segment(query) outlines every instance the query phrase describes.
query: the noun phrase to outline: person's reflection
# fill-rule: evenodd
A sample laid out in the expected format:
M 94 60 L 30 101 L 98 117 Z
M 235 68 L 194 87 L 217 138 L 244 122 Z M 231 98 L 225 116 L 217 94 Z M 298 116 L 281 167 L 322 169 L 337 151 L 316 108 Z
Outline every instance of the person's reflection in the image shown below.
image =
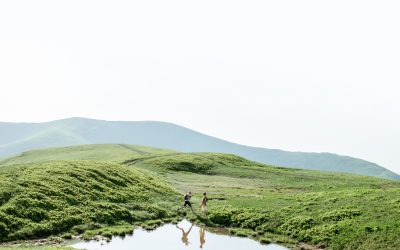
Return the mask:
M 175 226 L 182 231 L 182 237 L 181 239 L 183 243 L 184 243 L 187 247 L 189 243 L 190 243 L 188 239 L 188 236 L 193 226 L 193 222 L 192 224 L 188 231 L 186 233 L 185 230 L 177 225 Z
M 206 242 L 205 239 L 205 232 L 204 228 L 200 228 L 200 248 L 203 248 L 204 243 Z

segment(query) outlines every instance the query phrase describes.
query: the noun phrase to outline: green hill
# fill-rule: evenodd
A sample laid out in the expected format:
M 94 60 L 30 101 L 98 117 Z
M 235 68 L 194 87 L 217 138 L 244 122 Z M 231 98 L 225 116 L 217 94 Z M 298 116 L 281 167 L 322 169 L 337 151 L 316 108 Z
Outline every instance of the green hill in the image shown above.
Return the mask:
M 101 224 L 131 223 L 137 221 L 152 219 L 157 219 L 168 216 L 170 212 L 171 200 L 176 200 L 176 193 L 173 188 L 157 177 L 139 170 L 116 164 L 87 161 L 51 161 L 51 162 L 22 165 L 16 165 L 0 168 L 0 241 L 35 238 L 56 234 L 72 230 L 81 230 L 75 226 L 88 227 L 96 227 Z M 157 204 L 159 200 L 163 200 L 163 204 Z
M 400 176 L 374 163 L 352 157 L 326 153 L 291 152 L 274 149 L 259 148 L 241 145 L 216 138 L 173 124 L 164 122 L 148 121 L 128 122 L 122 121 L 107 121 L 79 118 L 71 118 L 43 123 L 10 123 L 0 122 L 0 157 L 9 157 L 33 149 L 89 144 L 130 144 L 169 149 L 184 152 L 218 152 L 235 154 L 257 162 L 279 166 L 327 171 L 354 173 L 390 179 L 400 179 Z
M 169 154 L 175 152 L 173 151 L 132 145 L 118 144 L 93 144 L 89 145 L 83 145 L 57 148 L 41 149 L 24 152 L 16 156 L 0 160 L 0 166 L 29 163 L 49 161 L 60 160 L 93 160 L 98 161 L 119 162 L 136 157 L 140 157 L 152 155 Z
M 284 235 L 294 239 L 330 249 L 396 249 L 400 244 L 400 182 L 388 181 L 376 178 L 347 174 L 332 173 L 270 166 L 246 160 L 240 157 L 232 155 L 209 153 L 184 153 L 180 154 L 136 159 L 126 162 L 129 166 L 145 169 L 161 175 L 182 192 L 191 190 L 198 195 L 197 202 L 201 193 L 205 192 L 209 193 L 210 203 L 208 220 L 213 224 L 238 228 L 231 231 L 243 235 L 253 235 L 255 231 L 272 242 L 283 242 L 290 245 L 291 239 L 283 239 L 280 235 Z
M 210 201 L 208 215 L 200 218 L 188 212 L 189 218 L 208 225 L 218 225 L 230 228 L 231 233 L 279 243 L 298 248 L 300 241 L 328 249 L 396 249 L 400 244 L 400 182 L 343 173 L 333 173 L 271 166 L 247 160 L 239 156 L 219 153 L 182 153 L 133 146 L 115 145 L 91 145 L 34 151 L 6 160 L 0 169 L 0 230 L 3 240 L 31 238 L 68 233 L 76 234 L 78 230 L 85 231 L 95 227 L 174 217 L 181 202 L 179 195 L 190 190 L 194 193 L 193 201 L 195 212 L 199 211 L 199 204 L 202 192 L 207 192 Z

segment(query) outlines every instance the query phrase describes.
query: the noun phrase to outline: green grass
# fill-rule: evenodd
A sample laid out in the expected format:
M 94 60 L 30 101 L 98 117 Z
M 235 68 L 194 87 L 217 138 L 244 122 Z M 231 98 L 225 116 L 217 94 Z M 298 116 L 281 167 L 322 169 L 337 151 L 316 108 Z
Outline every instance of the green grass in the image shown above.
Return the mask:
M 97 235 L 101 235 L 107 238 L 111 239 L 112 236 L 115 235 L 123 236 L 127 234 L 132 234 L 133 232 L 133 225 L 131 224 L 125 224 L 121 225 L 117 225 L 99 228 L 99 229 L 86 230 L 83 235 L 83 239 L 88 240 Z
M 148 170 L 152 170 L 159 173 L 171 171 L 176 172 L 188 172 L 202 174 L 209 174 L 214 171 L 216 167 L 222 166 L 230 166 L 234 164 L 246 164 L 250 162 L 240 157 L 232 155 L 225 154 L 209 153 L 193 153 L 189 154 L 181 153 L 173 153 L 175 154 L 163 155 L 152 156 L 146 157 L 140 157 L 125 161 L 124 164 L 131 165 L 140 166 L 144 164 Z
M 163 156 L 135 162 L 130 166 L 148 170 L 162 175 L 179 190 L 183 192 L 191 190 L 197 195 L 193 198 L 195 204 L 199 202 L 202 192 L 208 192 L 210 200 L 209 214 L 205 222 L 214 225 L 262 231 L 262 235 L 273 234 L 276 238 L 271 240 L 277 242 L 287 241 L 291 238 L 332 249 L 396 249 L 400 244 L 400 207 L 400 182 L 389 181 L 377 178 L 346 174 L 332 173 L 275 167 L 248 161 L 236 156 L 223 154 L 201 153 L 194 154 L 181 154 L 176 156 Z M 203 167 L 198 171 L 193 171 L 193 167 L 185 163 L 194 158 L 198 166 L 207 166 L 207 171 L 203 171 Z M 249 235 L 244 231 L 238 230 L 241 236 Z M 171 164 L 182 168 L 168 168 Z M 285 240 L 275 235 L 287 236 Z M 189 166 L 186 172 L 184 166 Z
M 147 172 L 116 164 L 87 161 L 55 161 L 53 162 L 37 163 L 25 165 L 18 165 L 0 168 L 0 237 L 1 241 L 37 238 L 65 232 L 71 230 L 78 233 L 92 227 L 122 223 L 131 223 L 144 220 L 162 218 L 174 215 L 172 207 L 175 203 L 177 195 L 173 188 L 159 178 Z
M 35 150 L 22 153 L 16 156 L 5 159 L 0 159 L 0 166 L 40 162 L 60 160 L 92 160 L 96 161 L 119 162 L 130 159 L 134 157 L 142 157 L 152 155 L 170 154 L 175 151 L 161 149 L 151 148 L 133 145 L 117 144 L 94 144 L 92 145 L 86 145 L 55 148 Z
M 149 230 L 153 229 L 165 221 L 176 220 L 176 208 L 181 205 L 181 195 L 190 190 L 196 195 L 192 198 L 195 210 L 199 212 L 200 194 L 207 191 L 210 202 L 207 217 L 195 217 L 188 212 L 188 218 L 210 225 L 228 227 L 234 235 L 254 238 L 264 243 L 271 242 L 293 245 L 297 240 L 329 249 L 396 249 L 400 243 L 400 182 L 349 174 L 332 173 L 275 167 L 249 161 L 233 155 L 216 153 L 182 153 L 166 151 L 143 154 L 124 154 L 119 156 L 113 145 L 109 154 L 103 147 L 97 157 L 94 148 L 85 154 L 81 147 L 69 148 L 67 152 L 52 157 L 68 160 L 69 155 L 74 159 L 94 159 L 98 157 L 99 161 L 57 161 L 0 167 L 0 232 L 7 233 L 3 240 L 30 238 L 46 235 L 68 233 L 72 234 L 85 233 L 87 238 L 97 234 L 109 235 L 125 233 L 134 224 Z M 46 157 L 31 156 L 33 161 L 48 161 Z M 46 155 L 44 150 L 40 155 Z

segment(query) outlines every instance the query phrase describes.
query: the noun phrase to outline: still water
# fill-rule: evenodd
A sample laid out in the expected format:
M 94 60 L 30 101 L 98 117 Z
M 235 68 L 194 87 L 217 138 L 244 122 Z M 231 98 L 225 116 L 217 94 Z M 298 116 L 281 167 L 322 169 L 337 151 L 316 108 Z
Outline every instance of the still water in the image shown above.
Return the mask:
M 232 236 L 228 235 L 227 230 L 221 229 L 204 228 L 197 226 L 186 220 L 182 220 L 178 225 L 168 224 L 164 225 L 153 231 L 148 232 L 142 229 L 135 229 L 133 234 L 122 237 L 113 237 L 110 242 L 102 241 L 86 241 L 73 244 L 71 246 L 78 249 L 97 250 L 133 250 L 137 249 L 150 250 L 191 250 L 195 249 L 214 250 L 222 250 L 226 249 L 233 250 L 287 250 L 288 248 L 275 244 L 263 245 L 258 242 L 251 239 Z

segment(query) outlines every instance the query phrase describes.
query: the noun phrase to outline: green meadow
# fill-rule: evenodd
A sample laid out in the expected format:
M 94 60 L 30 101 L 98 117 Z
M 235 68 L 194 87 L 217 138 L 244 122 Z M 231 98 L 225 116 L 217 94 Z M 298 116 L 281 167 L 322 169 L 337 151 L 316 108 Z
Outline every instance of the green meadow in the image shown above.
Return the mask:
M 322 172 L 270 166 L 250 161 L 234 155 L 215 153 L 184 153 L 126 145 L 90 145 L 72 147 L 31 151 L 0 162 L 0 240 L 4 242 L 52 236 L 67 237 L 82 233 L 89 238 L 101 231 L 109 235 L 123 233 L 134 225 L 140 225 L 150 230 L 165 222 L 176 221 L 185 216 L 202 224 L 229 228 L 232 234 L 254 238 L 265 243 L 274 242 L 298 249 L 301 241 L 319 248 L 338 249 L 398 249 L 400 242 L 400 182 L 349 174 Z M 183 194 L 190 190 L 196 195 L 192 198 L 196 215 L 189 210 L 177 210 L 181 206 Z M 203 192 L 207 192 L 209 199 L 207 216 L 199 216 L 200 199 Z

